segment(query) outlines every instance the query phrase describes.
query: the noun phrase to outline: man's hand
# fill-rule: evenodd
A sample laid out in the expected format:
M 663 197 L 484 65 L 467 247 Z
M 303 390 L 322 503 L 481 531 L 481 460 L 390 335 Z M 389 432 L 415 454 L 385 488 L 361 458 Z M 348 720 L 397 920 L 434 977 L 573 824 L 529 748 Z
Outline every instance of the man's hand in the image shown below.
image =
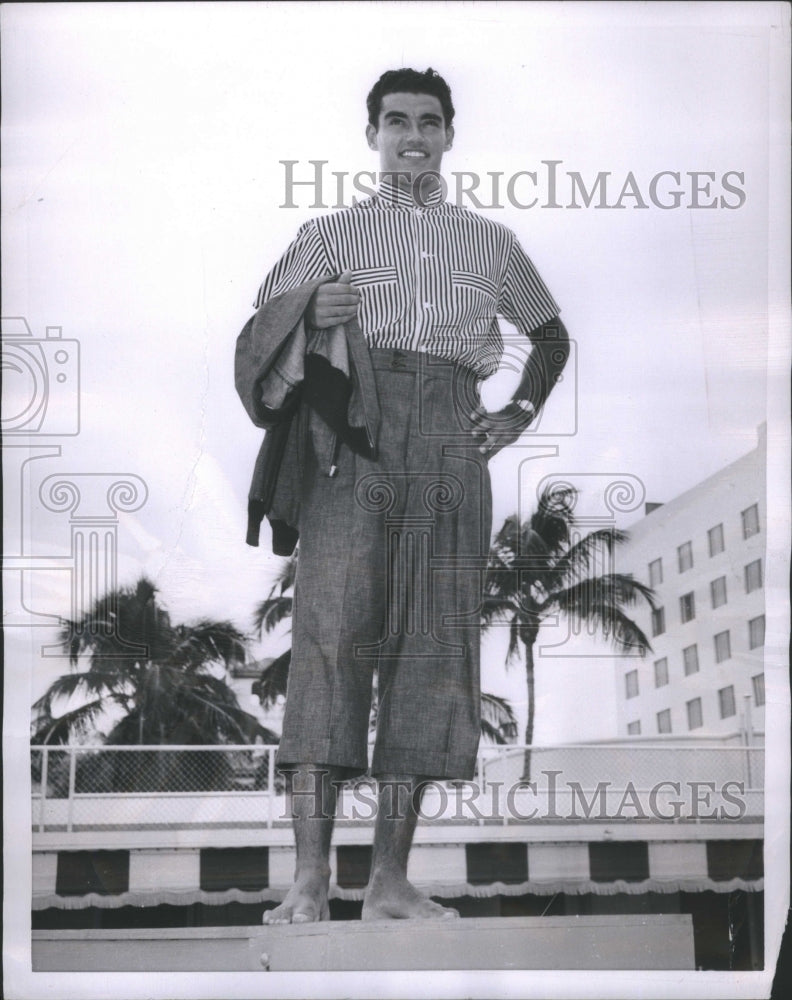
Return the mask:
M 470 416 L 475 426 L 472 433 L 479 443 L 479 451 L 489 458 L 518 439 L 534 418 L 535 410 L 530 401 L 512 401 L 500 411 L 490 412 L 481 407 L 473 411 Z
M 339 278 L 337 282 L 325 283 L 319 286 L 311 298 L 304 316 L 309 326 L 316 329 L 323 329 L 336 326 L 347 322 L 356 316 L 360 298 L 360 291 L 351 284 L 351 271 L 347 270 Z

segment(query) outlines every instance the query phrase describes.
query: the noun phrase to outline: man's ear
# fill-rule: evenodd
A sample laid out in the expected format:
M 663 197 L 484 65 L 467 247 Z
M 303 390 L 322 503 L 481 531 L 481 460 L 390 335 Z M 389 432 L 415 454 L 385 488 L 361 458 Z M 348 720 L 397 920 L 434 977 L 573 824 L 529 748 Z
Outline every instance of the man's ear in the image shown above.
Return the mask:
M 378 147 L 377 139 L 378 135 L 375 127 L 369 123 L 366 128 L 366 136 L 369 148 L 372 150 L 377 151 Z
M 448 151 L 452 148 L 454 136 L 454 130 L 453 126 L 448 126 L 446 129 L 446 142 L 444 147 L 444 151 Z

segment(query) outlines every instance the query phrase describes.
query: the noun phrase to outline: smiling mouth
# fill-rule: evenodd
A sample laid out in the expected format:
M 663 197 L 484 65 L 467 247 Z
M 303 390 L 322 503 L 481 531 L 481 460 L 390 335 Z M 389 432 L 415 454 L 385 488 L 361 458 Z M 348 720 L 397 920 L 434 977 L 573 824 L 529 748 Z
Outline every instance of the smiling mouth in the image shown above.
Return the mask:
M 402 157 L 419 159 L 418 158 L 424 159 L 428 157 L 428 154 L 425 152 L 417 150 L 405 150 L 400 154 Z

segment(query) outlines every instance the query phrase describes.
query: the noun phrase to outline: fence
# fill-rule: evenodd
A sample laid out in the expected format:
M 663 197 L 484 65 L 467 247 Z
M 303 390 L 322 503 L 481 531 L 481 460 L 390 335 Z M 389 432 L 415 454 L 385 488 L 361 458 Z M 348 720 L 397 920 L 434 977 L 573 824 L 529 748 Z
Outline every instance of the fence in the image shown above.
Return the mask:
M 490 746 L 481 748 L 474 782 L 430 782 L 422 800 L 421 815 L 427 821 L 466 823 L 619 820 L 685 821 L 759 819 L 763 815 L 764 747 L 702 743 L 698 745 L 667 743 L 569 745 L 548 747 Z M 275 769 L 275 746 L 61 747 L 32 747 L 33 829 L 39 831 L 101 829 L 142 829 L 278 825 L 289 822 L 283 776 Z M 339 820 L 373 820 L 377 806 L 372 779 L 364 778 L 346 786 L 340 798 Z

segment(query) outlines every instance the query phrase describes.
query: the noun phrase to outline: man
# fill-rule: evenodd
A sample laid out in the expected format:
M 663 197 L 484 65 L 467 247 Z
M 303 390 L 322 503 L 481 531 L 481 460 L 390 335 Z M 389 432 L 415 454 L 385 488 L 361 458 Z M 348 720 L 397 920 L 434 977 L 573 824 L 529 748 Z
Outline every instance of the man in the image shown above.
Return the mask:
M 267 924 L 328 919 L 329 854 L 338 783 L 367 769 L 367 741 L 374 671 L 378 679 L 377 733 L 371 770 L 380 783 L 370 879 L 362 906 L 362 919 L 449 918 L 459 914 L 423 897 L 405 877 L 423 787 L 428 779 L 472 779 L 479 737 L 479 631 L 481 590 L 492 525 L 487 458 L 518 438 L 544 403 L 565 362 L 568 343 L 557 306 L 509 229 L 443 200 L 440 166 L 454 139 L 452 93 L 439 74 L 405 69 L 385 72 L 368 96 L 367 145 L 380 155 L 380 183 L 376 197 L 307 223 L 261 286 L 257 316 L 242 333 L 237 359 L 238 387 L 251 415 L 265 427 L 267 414 L 295 410 L 261 407 L 265 372 L 275 371 L 290 400 L 305 363 L 304 403 L 276 451 L 283 477 L 298 471 L 292 543 L 299 530 L 300 552 L 294 602 L 292 659 L 278 766 L 288 772 L 297 857 L 295 883 L 281 905 L 264 913 Z M 497 369 L 503 349 L 496 313 L 513 323 L 533 344 L 515 400 L 498 413 L 486 413 L 479 400 L 478 383 Z M 348 421 L 334 437 L 328 432 L 320 398 L 332 379 L 307 381 L 314 351 L 323 352 L 331 365 L 362 385 L 365 437 L 353 438 L 355 395 L 348 397 Z M 303 337 L 292 366 L 285 337 Z M 283 528 L 254 490 L 251 502 Z M 281 458 L 295 440 L 297 460 Z M 337 360 L 345 338 L 350 355 Z

